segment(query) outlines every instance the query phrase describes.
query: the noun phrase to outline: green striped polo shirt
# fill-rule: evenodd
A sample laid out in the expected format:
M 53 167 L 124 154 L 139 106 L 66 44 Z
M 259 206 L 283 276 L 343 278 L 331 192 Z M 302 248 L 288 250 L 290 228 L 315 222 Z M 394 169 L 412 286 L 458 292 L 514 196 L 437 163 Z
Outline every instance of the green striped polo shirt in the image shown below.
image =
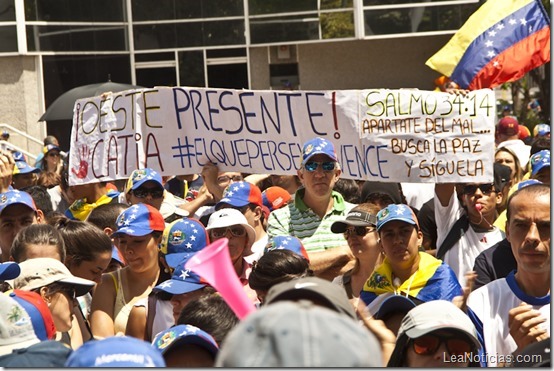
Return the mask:
M 294 236 L 300 239 L 307 251 L 322 251 L 331 248 L 348 245 L 342 234 L 336 234 L 332 232 L 330 228 L 332 223 L 338 220 L 343 220 L 348 212 L 356 205 L 345 201 L 341 194 L 335 191 L 331 192 L 334 200 L 333 208 L 321 219 L 303 202 L 304 188 L 300 188 L 294 195 L 294 202 L 290 202 L 287 206 L 276 210 L 271 213 L 268 220 L 268 227 L 267 232 L 270 239 L 275 236 L 282 235 L 289 236 Z

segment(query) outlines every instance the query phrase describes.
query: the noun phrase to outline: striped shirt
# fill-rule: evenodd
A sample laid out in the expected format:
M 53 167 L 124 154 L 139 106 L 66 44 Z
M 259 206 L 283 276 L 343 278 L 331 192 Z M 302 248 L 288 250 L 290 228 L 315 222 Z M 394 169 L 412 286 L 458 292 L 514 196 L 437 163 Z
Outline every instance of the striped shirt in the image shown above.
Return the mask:
M 332 232 L 330 228 L 332 223 L 338 220 L 343 220 L 348 212 L 356 205 L 345 201 L 340 193 L 333 191 L 332 196 L 334 200 L 333 207 L 321 220 L 302 200 L 305 190 L 304 188 L 300 188 L 293 197 L 295 200 L 284 207 L 271 212 L 268 219 L 268 227 L 267 232 L 270 239 L 275 236 L 283 235 L 286 236 L 294 236 L 300 239 L 303 245 L 307 251 L 321 251 L 341 246 L 346 246 L 347 243 L 342 234 L 336 234 Z

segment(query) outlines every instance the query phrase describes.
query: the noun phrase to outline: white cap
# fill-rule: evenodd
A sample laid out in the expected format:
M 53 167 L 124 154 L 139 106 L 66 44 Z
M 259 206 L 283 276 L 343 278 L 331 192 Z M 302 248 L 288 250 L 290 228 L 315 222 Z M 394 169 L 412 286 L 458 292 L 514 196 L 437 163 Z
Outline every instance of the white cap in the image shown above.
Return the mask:
M 40 341 L 35 334 L 31 319 L 23 307 L 15 300 L 8 295 L 0 293 L 0 355 L 10 354 L 15 349 L 26 348 Z
M 246 230 L 248 235 L 248 247 L 250 248 L 256 239 L 256 234 L 254 228 L 249 225 L 247 220 L 245 216 L 238 210 L 230 208 L 223 208 L 211 214 L 207 225 L 206 230 L 229 227 L 235 225 L 239 225 L 243 226 Z

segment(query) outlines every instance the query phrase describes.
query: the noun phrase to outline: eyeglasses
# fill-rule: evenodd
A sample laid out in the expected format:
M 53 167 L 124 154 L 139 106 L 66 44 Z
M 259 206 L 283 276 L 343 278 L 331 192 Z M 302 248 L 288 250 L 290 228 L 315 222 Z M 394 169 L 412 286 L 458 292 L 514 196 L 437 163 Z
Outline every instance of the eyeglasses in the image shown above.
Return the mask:
M 163 197 L 164 191 L 163 189 L 155 188 L 151 189 L 145 188 L 139 188 L 133 191 L 133 195 L 138 198 L 146 198 L 149 194 L 153 198 L 159 198 Z
M 479 184 L 475 185 L 468 185 L 464 186 L 462 192 L 466 195 L 471 195 L 475 193 L 477 189 L 480 189 L 483 194 L 489 194 L 492 192 L 496 192 L 494 184 Z
M 336 163 L 334 161 L 318 162 L 312 161 L 308 161 L 304 166 L 304 167 L 308 172 L 312 172 L 316 171 L 320 164 L 324 172 L 330 172 L 334 170 L 335 168 Z
M 225 175 L 226 176 L 221 176 L 217 178 L 217 182 L 220 184 L 227 183 L 231 181 L 238 182 L 243 180 L 243 179 L 242 175 L 227 176 Z
M 347 238 L 352 235 L 356 234 L 358 236 L 363 237 L 367 234 L 376 231 L 375 227 L 374 227 L 355 226 L 357 227 L 351 227 L 346 229 L 344 233 L 344 237 Z
M 468 340 L 452 337 L 441 336 L 434 334 L 428 334 L 411 340 L 414 352 L 419 355 L 433 355 L 443 342 L 446 346 L 447 351 L 451 355 L 463 355 L 471 352 L 472 348 L 472 344 Z
M 60 155 L 60 153 L 58 152 L 49 152 L 48 155 L 50 157 L 59 157 Z
M 221 238 L 227 235 L 227 231 L 230 231 L 231 235 L 237 237 L 241 237 L 245 235 L 246 233 L 246 229 L 241 226 L 230 226 L 232 227 L 218 228 L 212 229 L 211 232 L 212 237 L 217 238 Z

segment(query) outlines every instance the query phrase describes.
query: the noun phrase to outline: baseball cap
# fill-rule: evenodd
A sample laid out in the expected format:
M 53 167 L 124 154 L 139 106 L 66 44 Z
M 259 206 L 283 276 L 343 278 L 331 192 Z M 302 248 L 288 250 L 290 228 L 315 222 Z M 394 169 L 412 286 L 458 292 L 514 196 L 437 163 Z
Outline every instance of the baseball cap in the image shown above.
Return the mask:
M 452 302 L 444 300 L 433 300 L 418 305 L 409 311 L 403 318 L 398 332 L 397 343 L 388 363 L 387 367 L 398 367 L 402 365 L 403 359 L 402 355 L 407 342 L 411 339 L 417 338 L 437 330 L 455 330 L 467 335 L 474 345 L 476 349 L 482 348 L 477 337 L 477 330 L 468 316 Z
M 277 284 L 271 287 L 265 299 L 265 303 L 268 305 L 276 302 L 285 300 L 294 301 L 303 299 L 310 300 L 350 317 L 356 320 L 357 317 L 344 289 L 340 286 L 323 279 L 316 277 L 304 277 L 295 279 Z
M 222 199 L 214 206 L 216 210 L 220 209 L 225 203 L 233 207 L 241 208 L 249 204 L 253 204 L 261 207 L 263 205 L 262 200 L 262 195 L 259 187 L 251 183 L 244 181 L 232 182 L 224 191 Z
M 344 233 L 349 226 L 365 226 L 376 225 L 377 221 L 376 215 L 371 214 L 368 212 L 362 210 L 358 210 L 354 209 L 347 214 L 345 219 L 336 221 L 332 223 L 331 228 L 332 233 Z
M 377 229 L 378 231 L 387 223 L 391 221 L 402 221 L 414 225 L 418 230 L 419 228 L 418 220 L 416 216 L 412 210 L 408 205 L 402 204 L 392 204 L 380 210 L 377 214 Z
M 159 187 L 163 188 L 163 184 L 161 175 L 153 169 L 149 168 L 145 168 L 143 169 L 135 169 L 131 174 L 127 182 L 126 187 L 127 191 L 131 190 L 135 190 L 148 181 L 153 181 L 157 183 Z
M 60 147 L 54 144 L 48 144 L 43 147 L 43 154 L 46 154 L 51 151 L 54 150 L 60 151 Z
M 53 340 L 45 340 L 29 346 L 28 347 L 14 350 L 9 354 L 0 357 L 0 367 L 10 368 L 42 368 L 51 367 L 62 368 L 66 360 L 69 356 L 72 350 L 69 346 L 59 341 Z
M 206 230 L 202 223 L 195 219 L 190 218 L 182 218 L 174 221 L 165 227 L 160 246 L 161 252 L 165 254 L 165 259 L 169 266 L 173 268 L 177 266 L 182 259 L 189 253 L 200 251 L 209 244 L 209 238 Z
M 14 158 L 15 164 L 13 171 L 13 175 L 21 174 L 34 173 L 39 173 L 41 170 L 33 166 L 30 166 L 27 162 L 25 157 L 24 154 L 18 151 L 14 151 L 12 154 L 13 158 Z
M 518 121 L 515 117 L 511 116 L 506 116 L 499 120 L 499 121 L 496 128 L 497 133 L 510 136 L 518 135 L 519 133 L 519 126 Z
M 186 262 L 196 253 L 190 253 L 185 255 L 176 267 L 170 279 L 163 282 L 153 288 L 155 292 L 163 291 L 174 295 L 192 292 L 203 288 L 207 286 L 207 282 L 202 279 L 198 274 L 189 269 L 185 268 Z
M 335 149 L 333 143 L 326 139 L 319 137 L 317 137 L 304 143 L 302 153 L 302 160 L 301 164 L 302 166 L 313 156 L 319 154 L 323 154 L 329 157 L 333 161 L 338 162 Z
M 13 349 L 24 348 L 36 343 L 41 342 L 34 333 L 32 322 L 28 314 L 20 304 L 7 294 L 0 293 L 0 355 L 11 353 Z
M 0 280 L 2 281 L 15 279 L 20 274 L 21 270 L 18 264 L 14 262 L 5 262 L 0 264 Z
M 9 294 L 9 296 L 19 303 L 25 310 L 30 317 L 35 334 L 40 341 L 55 339 L 56 330 L 52 315 L 46 303 L 39 294 L 33 291 L 13 290 Z
M 545 149 L 538 152 L 534 154 L 530 157 L 531 168 L 532 170 L 531 175 L 536 175 L 539 171 L 545 167 L 550 167 L 550 150 Z
M 34 211 L 38 210 L 37 209 L 35 204 L 30 194 L 26 192 L 17 190 L 11 190 L 4 193 L 0 194 L 0 214 L 9 206 L 16 204 L 22 204 L 29 207 Z
M 219 350 L 219 348 L 216 342 L 212 336 L 206 332 L 195 326 L 187 324 L 179 324 L 181 325 L 176 325 L 156 335 L 152 343 L 161 353 L 162 355 L 175 348 L 181 345 L 192 344 L 198 345 L 207 350 L 215 358 Z
M 165 362 L 160 352 L 148 342 L 129 336 L 113 336 L 98 340 L 92 340 L 85 343 L 70 354 L 64 367 L 166 367 Z
M 412 300 L 404 296 L 400 295 L 391 295 L 386 299 L 382 302 L 374 316 L 375 319 L 383 319 L 389 314 L 397 312 L 406 313 L 412 309 L 417 306 Z
M 272 186 L 265 189 L 262 193 L 262 201 L 263 205 L 267 207 L 271 211 L 278 209 L 288 204 L 291 199 L 290 193 L 283 188 L 278 186 Z
M 33 258 L 19 263 L 21 269 L 21 273 L 14 281 L 14 289 L 26 290 L 29 291 L 35 289 L 57 282 L 73 286 L 76 291 L 76 296 L 82 296 L 89 292 L 96 282 L 74 276 L 63 263 L 58 260 L 51 258 Z
M 116 221 L 117 229 L 111 236 L 112 238 L 122 234 L 126 234 L 132 236 L 143 236 L 151 233 L 155 231 L 163 232 L 165 228 L 164 218 L 158 210 L 150 205 L 142 203 L 138 203 L 124 210 L 118 217 Z
M 243 226 L 246 230 L 248 235 L 248 246 L 250 246 L 255 242 L 256 238 L 256 234 L 254 228 L 249 225 L 246 218 L 239 210 L 229 208 L 225 208 L 214 212 L 210 216 L 206 229 L 208 231 L 212 229 L 230 227 L 228 226 L 239 225 Z
M 112 246 L 112 253 L 111 258 L 115 260 L 124 266 L 126 265 L 125 259 L 124 258 L 122 254 L 116 246 Z
M 539 123 L 541 124 L 536 125 L 533 130 L 533 135 L 534 137 L 541 136 L 545 136 L 548 134 L 550 134 L 550 125 L 543 123 Z
M 382 367 L 381 347 L 375 336 L 368 330 L 353 319 L 306 300 L 298 302 L 280 302 L 265 306 L 247 316 L 232 329 L 225 339 L 216 359 L 215 367 Z
M 303 257 L 309 262 L 309 257 L 307 252 L 301 241 L 297 237 L 291 236 L 275 236 L 270 239 L 267 245 L 264 250 L 264 253 L 274 250 L 289 250 Z
M 524 125 L 519 125 L 518 132 L 518 139 L 523 140 L 524 140 L 529 137 L 530 137 L 530 130 Z

